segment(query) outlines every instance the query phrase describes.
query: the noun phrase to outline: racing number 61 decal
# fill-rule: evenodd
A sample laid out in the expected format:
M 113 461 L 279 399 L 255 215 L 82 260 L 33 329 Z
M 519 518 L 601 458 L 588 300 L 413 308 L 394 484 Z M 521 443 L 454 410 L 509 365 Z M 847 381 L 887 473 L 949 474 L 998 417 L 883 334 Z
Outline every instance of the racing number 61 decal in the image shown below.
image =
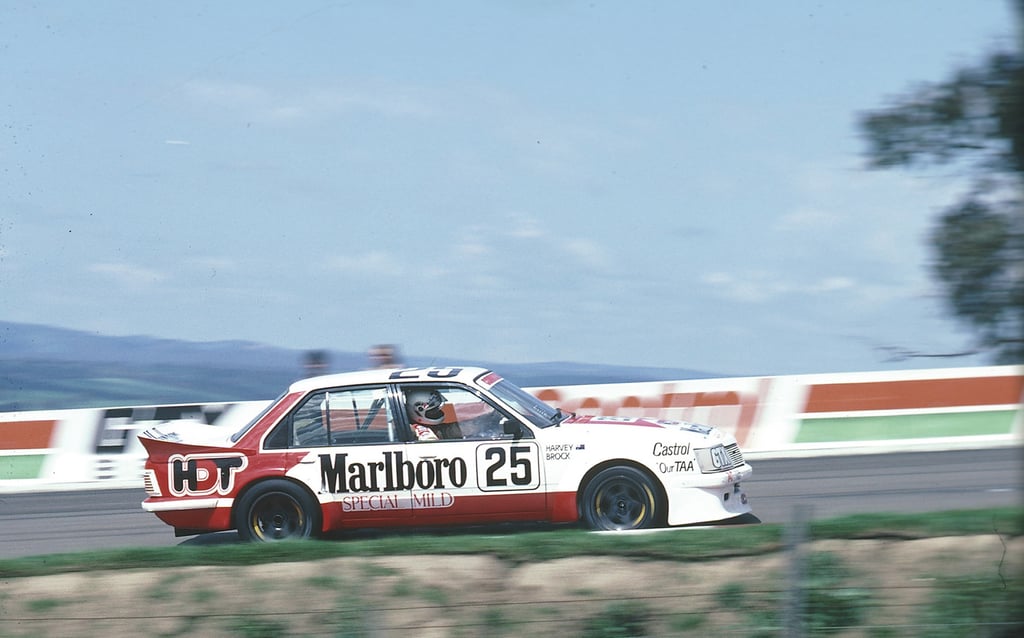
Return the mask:
M 532 441 L 522 443 L 496 444 L 487 444 L 479 446 L 476 451 L 477 482 L 480 490 L 485 492 L 508 491 L 523 491 L 537 489 L 540 484 L 539 447 Z

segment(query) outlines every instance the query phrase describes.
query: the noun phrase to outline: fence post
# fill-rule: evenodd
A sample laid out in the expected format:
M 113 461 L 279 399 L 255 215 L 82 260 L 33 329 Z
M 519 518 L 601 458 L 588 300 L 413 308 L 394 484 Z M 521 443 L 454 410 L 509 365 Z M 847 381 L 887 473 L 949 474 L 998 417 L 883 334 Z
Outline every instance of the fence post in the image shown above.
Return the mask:
M 801 638 L 804 634 L 803 622 L 804 612 L 804 575 L 805 569 L 804 544 L 806 540 L 811 507 L 805 504 L 799 504 L 794 507 L 792 519 L 786 530 L 786 544 L 789 555 L 789 567 L 786 602 L 783 618 L 785 634 L 788 638 Z

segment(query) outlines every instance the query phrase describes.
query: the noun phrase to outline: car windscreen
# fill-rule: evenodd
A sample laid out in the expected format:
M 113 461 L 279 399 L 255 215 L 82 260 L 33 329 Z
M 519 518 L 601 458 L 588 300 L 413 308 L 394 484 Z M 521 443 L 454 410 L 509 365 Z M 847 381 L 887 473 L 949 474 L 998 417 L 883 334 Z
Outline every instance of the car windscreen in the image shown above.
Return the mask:
M 541 401 L 536 397 L 508 381 L 503 379 L 490 388 L 492 393 L 537 427 L 544 428 L 557 424 L 562 420 L 560 411 Z

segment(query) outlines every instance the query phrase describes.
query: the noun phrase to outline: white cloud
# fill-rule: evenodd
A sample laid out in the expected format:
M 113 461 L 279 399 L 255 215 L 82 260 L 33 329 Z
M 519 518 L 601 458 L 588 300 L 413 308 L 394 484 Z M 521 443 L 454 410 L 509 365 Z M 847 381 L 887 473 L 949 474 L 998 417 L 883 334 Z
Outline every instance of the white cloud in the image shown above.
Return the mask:
M 355 87 L 347 86 L 343 88 L 329 88 L 312 91 L 300 96 L 301 102 L 306 104 L 315 111 L 331 113 L 354 111 L 366 111 L 379 113 L 395 117 L 409 117 L 420 118 L 432 115 L 436 110 L 427 96 L 415 88 L 387 86 L 367 87 Z
M 215 277 L 220 274 L 238 271 L 238 263 L 233 259 L 225 257 L 204 257 L 185 260 L 184 264 L 198 270 L 202 271 L 211 278 Z
M 326 265 L 329 269 L 349 273 L 395 276 L 401 276 L 406 271 L 401 259 L 390 253 L 383 251 L 370 251 L 357 254 L 336 255 L 328 259 Z
M 483 292 L 506 291 L 509 283 L 503 278 L 496 275 L 484 273 L 469 273 L 466 277 L 467 284 L 477 293 Z
M 587 267 L 595 269 L 603 269 L 608 266 L 608 256 L 606 251 L 600 245 L 593 241 L 586 239 L 577 239 L 568 240 L 564 245 L 567 253 L 574 258 L 579 263 Z
M 708 286 L 714 288 L 717 294 L 723 297 L 742 302 L 753 303 L 766 301 L 778 294 L 777 287 L 767 280 L 764 273 L 753 273 L 740 278 L 724 272 L 715 272 L 702 276 L 702 282 Z
M 221 83 L 209 81 L 194 81 L 185 86 L 187 96 L 200 104 L 225 110 L 242 111 L 247 119 L 269 122 L 287 122 L 316 119 L 354 112 L 371 112 L 393 117 L 428 117 L 437 111 L 428 98 L 415 89 L 389 86 L 353 86 L 317 88 L 279 89 L 240 83 Z
M 745 303 L 759 303 L 772 301 L 784 296 L 801 295 L 810 295 L 862 289 L 855 280 L 848 277 L 838 276 L 823 277 L 809 282 L 788 281 L 778 274 L 764 271 L 752 271 L 737 275 L 723 272 L 708 273 L 701 278 L 702 283 L 712 288 L 722 297 Z
M 228 108 L 251 108 L 264 105 L 271 101 L 271 97 L 265 89 L 251 85 L 238 83 L 197 81 L 186 83 L 185 88 L 187 95 L 196 100 L 208 104 Z
M 809 292 L 831 292 L 835 291 L 848 290 L 856 286 L 856 282 L 852 278 L 837 276 L 822 279 L 810 285 L 807 290 Z
M 236 260 L 230 257 L 202 257 L 200 258 L 189 259 L 189 263 L 205 268 L 214 268 L 220 270 L 232 270 L 237 268 L 238 264 Z
M 546 233 L 539 220 L 531 216 L 516 214 L 510 219 L 507 232 L 510 237 L 518 239 L 537 239 L 545 236 Z
M 780 217 L 776 224 L 777 230 L 802 232 L 811 229 L 825 229 L 835 227 L 842 219 L 842 215 L 819 208 L 807 208 L 797 209 Z
M 146 286 L 160 283 L 168 279 L 167 275 L 159 271 L 125 263 L 97 263 L 88 267 L 89 271 L 106 277 L 119 284 L 133 286 Z
M 465 257 L 474 258 L 485 256 L 491 253 L 491 248 L 487 243 L 481 240 L 472 238 L 463 238 L 454 248 L 456 252 Z

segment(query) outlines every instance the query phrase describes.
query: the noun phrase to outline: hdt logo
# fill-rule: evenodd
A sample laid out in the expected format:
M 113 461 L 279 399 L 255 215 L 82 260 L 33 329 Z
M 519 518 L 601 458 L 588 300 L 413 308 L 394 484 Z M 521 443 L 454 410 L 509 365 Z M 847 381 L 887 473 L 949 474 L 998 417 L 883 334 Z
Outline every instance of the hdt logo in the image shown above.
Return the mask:
M 241 455 L 196 454 L 192 455 L 175 454 L 168 459 L 170 491 L 175 496 L 201 496 L 213 494 L 227 495 L 232 491 L 235 474 L 247 466 L 247 458 Z

